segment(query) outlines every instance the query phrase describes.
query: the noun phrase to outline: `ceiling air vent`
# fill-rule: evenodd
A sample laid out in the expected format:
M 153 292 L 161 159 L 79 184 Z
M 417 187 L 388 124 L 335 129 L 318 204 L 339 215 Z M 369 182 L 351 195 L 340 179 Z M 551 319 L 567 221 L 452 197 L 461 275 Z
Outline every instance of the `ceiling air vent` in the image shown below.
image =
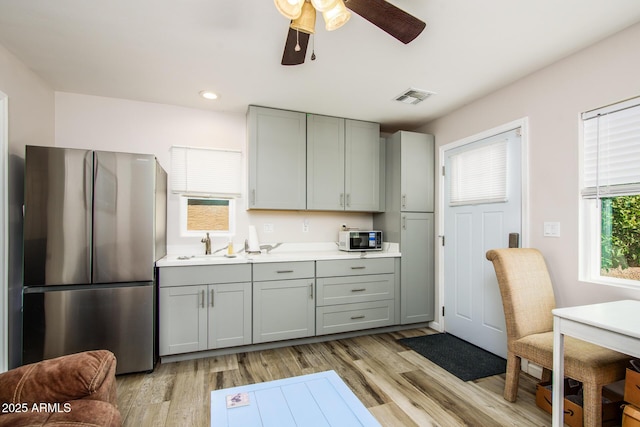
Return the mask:
M 419 89 L 410 88 L 405 91 L 393 99 L 401 103 L 415 105 L 423 101 L 435 93 L 430 92 Z

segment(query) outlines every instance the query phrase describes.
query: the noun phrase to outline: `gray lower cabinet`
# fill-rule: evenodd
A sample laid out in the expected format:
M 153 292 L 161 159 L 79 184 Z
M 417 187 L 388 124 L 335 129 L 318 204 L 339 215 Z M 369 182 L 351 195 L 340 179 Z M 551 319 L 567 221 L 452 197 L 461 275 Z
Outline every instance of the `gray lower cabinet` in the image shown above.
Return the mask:
M 316 319 L 316 335 L 323 335 L 393 325 L 395 321 L 395 303 L 396 285 L 395 262 L 393 258 L 379 258 L 374 259 L 336 260 L 317 261 L 317 296 Z
M 288 262 L 271 262 L 230 265 L 209 265 L 159 268 L 159 356 L 165 356 L 238 346 L 287 340 L 394 325 L 399 323 L 399 258 L 361 259 Z
M 253 264 L 254 279 L 253 288 L 253 344 L 259 343 L 315 336 L 315 294 L 314 261 L 302 262 L 265 263 Z
M 159 352 L 160 356 L 192 352 L 247 344 L 251 344 L 251 265 L 230 265 L 228 266 L 202 266 L 164 267 L 159 269 Z M 216 283 L 225 281 L 236 283 Z
M 418 213 L 402 212 L 401 216 L 400 245 L 402 254 L 401 263 L 401 324 L 405 324 L 432 321 L 435 316 L 434 240 L 434 213 Z

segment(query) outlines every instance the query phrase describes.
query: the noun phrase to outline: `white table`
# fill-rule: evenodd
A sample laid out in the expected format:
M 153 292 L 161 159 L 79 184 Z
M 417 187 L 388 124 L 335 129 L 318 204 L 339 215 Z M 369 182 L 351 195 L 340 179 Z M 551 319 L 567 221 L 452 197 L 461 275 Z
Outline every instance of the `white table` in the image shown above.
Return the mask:
M 379 423 L 337 374 L 333 370 L 307 375 L 213 391 L 211 393 L 211 427 L 369 427 L 380 427 Z M 236 396 L 242 394 L 249 399 L 247 405 L 234 407 L 227 407 L 227 396 Z
M 554 317 L 553 386 L 552 404 L 553 408 L 552 417 L 553 427 L 563 427 L 564 365 L 564 335 L 572 336 L 635 357 L 640 357 L 640 301 L 634 300 L 621 300 L 612 302 L 556 309 L 552 310 Z

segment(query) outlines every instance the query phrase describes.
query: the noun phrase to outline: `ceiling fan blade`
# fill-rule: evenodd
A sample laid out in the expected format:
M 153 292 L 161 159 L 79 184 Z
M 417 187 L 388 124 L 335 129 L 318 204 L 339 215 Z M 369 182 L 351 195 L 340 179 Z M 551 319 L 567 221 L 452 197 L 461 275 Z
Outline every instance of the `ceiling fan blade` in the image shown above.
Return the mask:
M 309 39 L 309 34 L 305 33 L 289 28 L 284 50 L 281 65 L 299 65 L 304 63 Z M 296 45 L 300 45 L 300 51 L 295 50 Z
M 397 39 L 406 44 L 412 41 L 422 32 L 426 25 L 426 23 L 413 16 L 384 0 L 345 0 L 345 6 Z

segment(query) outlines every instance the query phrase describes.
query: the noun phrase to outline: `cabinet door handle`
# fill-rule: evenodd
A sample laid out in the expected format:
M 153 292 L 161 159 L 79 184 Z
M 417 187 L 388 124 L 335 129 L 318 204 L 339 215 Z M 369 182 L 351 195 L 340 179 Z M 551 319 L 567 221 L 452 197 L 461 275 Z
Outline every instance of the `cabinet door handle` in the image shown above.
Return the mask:
M 403 208 L 406 208 L 406 194 L 403 194 L 401 197 L 401 204 Z
M 344 207 L 344 193 L 340 193 L 340 207 Z
M 256 201 L 256 191 L 257 190 L 253 189 L 251 191 L 251 204 L 254 205 L 255 205 Z
M 313 283 L 310 283 L 310 299 L 313 299 L 314 298 L 314 294 Z
M 406 216 L 402 216 L 402 229 L 405 230 L 406 230 Z
M 363 266 L 352 266 L 351 269 L 353 270 L 357 270 L 364 269 L 367 267 Z
M 349 192 L 346 196 L 346 206 L 349 207 L 351 206 L 351 199 L 350 194 Z
M 366 291 L 366 288 L 359 288 L 355 289 L 352 289 L 351 292 L 362 292 Z
M 295 271 L 293 270 L 277 270 L 278 275 L 279 274 L 288 273 L 292 273 Z
M 212 288 L 210 292 L 211 298 L 211 307 L 214 307 L 214 296 L 215 294 L 213 289 Z
M 201 292 L 201 307 L 204 308 L 205 308 L 205 292 L 204 288 Z
M 361 319 L 365 318 L 365 315 L 360 315 L 356 316 L 351 316 L 351 320 Z

